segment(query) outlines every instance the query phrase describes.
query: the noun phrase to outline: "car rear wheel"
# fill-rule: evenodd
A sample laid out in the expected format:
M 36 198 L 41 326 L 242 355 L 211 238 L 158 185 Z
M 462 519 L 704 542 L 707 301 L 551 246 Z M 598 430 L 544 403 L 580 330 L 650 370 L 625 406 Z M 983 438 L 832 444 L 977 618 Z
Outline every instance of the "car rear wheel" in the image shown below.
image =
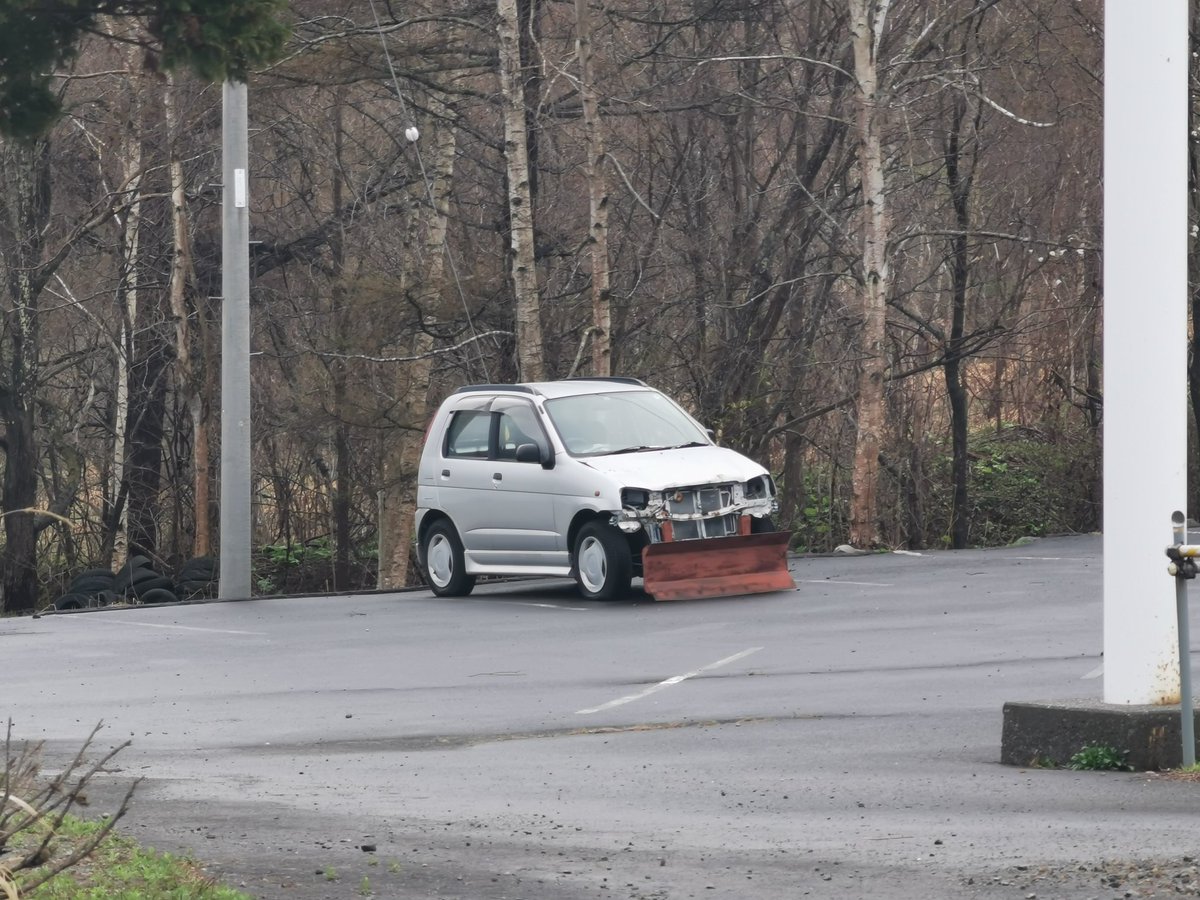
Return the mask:
M 585 524 L 580 531 L 575 543 L 575 564 L 577 580 L 581 594 L 588 599 L 611 600 L 622 598 L 628 593 L 632 576 L 632 560 L 628 543 L 623 535 L 614 528 L 601 522 L 594 521 Z
M 438 596 L 465 596 L 471 592 L 475 584 L 475 577 L 466 573 L 462 544 L 453 526 L 448 520 L 442 519 L 432 524 L 424 536 L 422 556 L 431 590 Z

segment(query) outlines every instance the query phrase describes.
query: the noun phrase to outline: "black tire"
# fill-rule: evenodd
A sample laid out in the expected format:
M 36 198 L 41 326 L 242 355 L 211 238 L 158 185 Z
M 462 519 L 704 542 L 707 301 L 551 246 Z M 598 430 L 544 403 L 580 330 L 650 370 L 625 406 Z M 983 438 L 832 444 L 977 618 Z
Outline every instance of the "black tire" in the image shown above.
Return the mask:
M 73 580 L 81 579 L 86 577 L 101 576 L 111 579 L 115 577 L 114 572 L 110 569 L 100 567 L 84 569 L 73 576 Z
M 128 558 L 126 562 L 122 567 L 122 570 L 131 570 L 141 568 L 148 568 L 153 566 L 153 561 L 149 558 L 143 555 L 135 555 Z
M 185 570 L 176 575 L 175 579 L 177 583 L 184 583 L 213 584 L 217 582 L 218 576 L 214 573 L 201 573 L 193 571 Z
M 106 590 L 112 590 L 115 578 L 111 572 L 106 575 L 81 575 L 72 580 L 68 592 L 77 593 L 92 594 Z
M 112 588 L 119 593 L 123 593 L 133 584 L 139 581 L 143 581 L 151 577 L 155 577 L 160 574 L 147 567 L 136 567 L 132 568 L 122 567 L 115 575 Z
M 147 591 L 139 597 L 140 601 L 144 604 L 175 603 L 179 601 L 176 594 L 165 588 L 156 588 Z
M 750 526 L 750 534 L 773 533 L 779 531 L 770 516 L 764 516 L 762 517 L 751 517 Z
M 187 580 L 212 580 L 217 570 L 217 562 L 213 557 L 205 556 L 191 559 L 184 563 L 177 572 L 177 579 L 182 581 Z
M 215 582 L 207 582 L 188 581 L 184 582 L 176 582 L 174 586 L 174 591 L 180 599 L 189 599 L 199 597 L 211 597 L 215 592 L 216 586 Z
M 176 591 L 189 592 L 200 591 L 212 589 L 216 587 L 218 583 L 216 580 L 206 580 L 188 579 L 186 580 L 176 580 L 175 585 Z
M 67 593 L 60 597 L 54 604 L 54 608 L 58 610 L 69 610 L 86 608 L 89 604 L 89 597 L 83 594 L 77 593 Z
M 148 568 L 139 568 L 132 572 L 129 580 L 131 584 L 136 585 L 158 578 L 166 577 L 154 569 Z
M 466 573 L 462 543 L 452 523 L 446 519 L 440 519 L 431 525 L 422 538 L 420 557 L 430 589 L 438 596 L 453 597 L 469 595 L 475 585 L 475 576 Z
M 599 521 L 590 521 L 582 527 L 575 541 L 574 554 L 575 573 L 580 592 L 585 598 L 606 601 L 624 598 L 628 594 L 632 576 L 632 558 L 628 542 L 622 533 L 612 526 Z
M 141 599 L 149 592 L 162 589 L 170 591 L 173 586 L 173 581 L 169 577 L 158 575 L 154 575 L 153 577 L 141 580 L 130 586 L 126 593 Z

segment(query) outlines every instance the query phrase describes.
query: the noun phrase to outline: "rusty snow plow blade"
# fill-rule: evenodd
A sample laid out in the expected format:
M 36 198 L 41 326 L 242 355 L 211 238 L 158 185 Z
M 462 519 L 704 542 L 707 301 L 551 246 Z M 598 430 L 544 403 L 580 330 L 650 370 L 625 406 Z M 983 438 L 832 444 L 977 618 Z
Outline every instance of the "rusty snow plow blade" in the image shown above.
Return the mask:
M 787 568 L 787 552 L 790 532 L 778 532 L 650 544 L 643 551 L 644 591 L 658 601 L 688 599 L 795 590 L 795 584 Z

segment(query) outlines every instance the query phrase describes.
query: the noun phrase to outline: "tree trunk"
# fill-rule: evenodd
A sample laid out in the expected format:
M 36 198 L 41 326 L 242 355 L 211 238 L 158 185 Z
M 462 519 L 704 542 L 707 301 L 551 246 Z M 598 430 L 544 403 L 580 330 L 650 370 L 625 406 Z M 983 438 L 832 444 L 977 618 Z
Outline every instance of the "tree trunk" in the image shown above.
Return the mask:
M 140 248 L 141 209 L 140 192 L 142 176 L 142 143 L 131 129 L 123 132 L 121 140 L 121 158 L 123 179 L 133 198 L 124 216 L 119 219 L 120 267 L 117 296 L 121 321 L 120 351 L 116 363 L 116 394 L 111 423 L 113 435 L 113 472 L 110 490 L 110 504 L 104 557 L 109 558 L 114 567 L 122 565 L 128 553 L 128 498 L 130 487 L 130 462 L 127 457 L 129 436 L 127 424 L 130 419 L 130 394 L 136 330 L 138 321 L 139 288 L 137 266 Z
M 498 0 L 498 26 L 500 77 L 503 95 L 504 149 L 506 162 L 510 227 L 511 275 L 515 301 L 516 338 L 519 379 L 525 381 L 542 381 L 545 376 L 537 276 L 534 249 L 533 216 L 525 119 L 526 109 L 521 66 L 520 41 L 516 0 Z
M 169 174 L 171 201 L 171 226 L 173 242 L 169 295 L 175 331 L 177 389 L 181 402 L 188 411 L 192 429 L 192 455 L 194 520 L 191 552 L 193 556 L 205 556 L 211 554 L 210 533 L 209 449 L 207 411 L 192 346 L 194 338 L 187 292 L 192 280 L 192 263 L 183 168 L 179 150 L 179 127 L 174 90 L 174 80 L 168 73 L 163 94 L 169 149 Z
M 416 328 L 409 348 L 415 359 L 397 372 L 395 395 L 402 398 L 400 427 L 389 442 L 384 462 L 384 492 L 381 505 L 380 564 L 380 587 L 393 589 L 407 586 L 411 580 L 410 566 L 416 501 L 416 480 L 426 421 L 429 415 L 428 403 L 433 360 L 431 355 L 432 341 L 427 331 Z M 446 282 L 446 244 L 450 197 L 455 167 L 457 134 L 456 113 L 449 106 L 439 103 L 434 106 L 443 114 L 443 121 L 437 126 L 430 192 L 432 199 L 423 252 L 406 254 L 404 279 L 407 283 L 413 259 L 425 259 L 428 266 L 417 281 L 416 297 L 419 314 L 425 316 L 438 307 Z M 418 225 L 420 204 L 415 202 L 410 222 L 415 231 Z
M 945 347 L 944 375 L 950 407 L 952 446 L 952 478 L 953 492 L 950 534 L 952 549 L 967 548 L 970 529 L 968 437 L 969 414 L 968 397 L 962 374 L 967 285 L 969 266 L 967 233 L 970 227 L 969 203 L 972 179 L 970 175 L 962 172 L 962 128 L 966 113 L 966 98 L 960 95 L 955 100 L 944 150 L 947 183 L 953 206 L 957 233 L 952 242 L 951 269 L 951 324 Z
M 333 505 L 334 545 L 333 585 L 335 591 L 351 590 L 351 571 L 352 541 L 350 520 L 352 480 L 350 470 L 351 449 L 350 445 L 349 426 L 343 422 L 338 422 L 335 428 L 334 442 L 336 477 L 334 484 Z M 343 401 L 345 387 L 343 382 Z
M 350 438 L 346 415 L 349 381 L 349 363 L 343 358 L 333 358 L 329 365 L 332 384 L 332 411 L 334 419 L 334 479 L 331 484 L 331 501 L 333 548 L 332 578 L 334 591 L 349 590 L 351 547 L 350 513 L 352 493 Z M 331 293 L 331 312 L 336 350 L 341 354 L 349 348 L 351 317 L 344 234 L 340 225 L 335 226 L 330 238 L 333 283 Z M 345 136 L 342 93 L 337 91 L 334 98 L 332 156 L 330 160 L 331 208 L 337 210 L 343 209 L 344 193 L 342 153 Z
M 39 287 L 34 278 L 42 259 L 42 239 L 49 216 L 48 151 L 45 143 L 32 144 L 7 144 L 0 147 L 0 183 L 3 187 L 0 229 L 7 300 L 0 357 L 4 363 L 0 379 L 0 414 L 3 418 L 5 460 L 2 499 L 5 541 L 2 559 L 2 595 L 0 609 L 14 614 L 34 611 L 38 596 L 36 544 L 38 525 L 34 510 L 37 500 L 38 469 L 35 404 L 39 375 Z
M 801 511 L 807 504 L 804 480 L 804 456 L 805 442 L 801 434 L 793 430 L 788 430 L 784 436 L 784 452 L 781 473 L 782 490 L 780 498 L 779 519 L 776 526 L 790 531 L 801 518 Z
M 0 405 L 4 417 L 5 465 L 3 496 L 5 535 L 3 593 L 5 612 L 26 613 L 34 610 L 38 596 L 36 548 L 37 530 L 34 510 L 37 497 L 37 455 L 35 439 L 34 405 L 31 398 L 21 391 L 5 394 Z M 21 351 L 13 354 L 13 363 L 26 367 L 30 363 Z
M 167 389 L 170 338 L 164 332 L 159 309 L 143 303 L 136 330 L 141 338 L 129 374 L 131 384 L 129 409 L 126 428 L 127 439 L 126 469 L 129 549 L 152 558 L 158 554 L 160 499 Z
M 126 490 L 127 539 L 130 550 L 154 558 L 158 553 L 158 526 L 164 431 L 171 345 L 174 339 L 165 326 L 167 314 L 161 307 L 165 298 L 157 292 L 150 293 L 155 302 L 147 304 L 141 294 L 141 203 L 137 196 L 141 189 L 144 149 L 138 128 L 132 128 L 123 141 L 122 160 L 126 181 L 134 197 L 124 224 L 122 252 L 122 282 L 129 327 L 127 349 L 129 389 L 127 416 L 121 424 L 125 432 L 124 482 Z M 135 126 L 140 118 L 140 103 L 135 102 L 131 116 Z
M 884 424 L 883 394 L 886 363 L 884 351 L 887 297 L 891 280 L 886 248 L 889 235 L 882 149 L 876 50 L 883 30 L 887 4 L 863 0 L 848 0 L 856 81 L 855 104 L 863 214 L 862 286 L 862 323 L 860 333 L 861 367 L 856 405 L 857 433 L 853 468 L 850 519 L 850 542 L 857 547 L 872 547 L 879 542 L 878 511 L 879 458 Z
M 588 0 L 576 0 L 575 5 L 580 91 L 586 138 L 585 174 L 589 191 L 589 242 L 591 246 L 592 264 L 593 335 L 592 340 L 593 360 L 592 375 L 606 377 L 612 374 L 610 269 L 608 245 L 608 194 L 603 165 L 605 149 L 592 68 L 591 19 Z

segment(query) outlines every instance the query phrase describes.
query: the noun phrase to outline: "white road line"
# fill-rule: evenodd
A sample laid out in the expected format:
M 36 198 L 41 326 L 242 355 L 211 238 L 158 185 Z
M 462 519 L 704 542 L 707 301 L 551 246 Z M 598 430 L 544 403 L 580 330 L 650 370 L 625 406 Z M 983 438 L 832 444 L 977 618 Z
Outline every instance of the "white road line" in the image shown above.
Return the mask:
M 682 675 L 674 676 L 651 686 L 638 693 L 613 700 L 596 707 L 577 710 L 576 715 L 585 715 L 598 712 L 641 699 L 665 688 L 682 682 L 706 672 L 729 664 L 746 657 L 763 649 L 763 647 L 752 647 L 735 654 Z
M 888 583 L 880 583 L 823 579 L 813 579 L 811 580 L 797 580 L 801 583 L 815 584 L 861 586 L 886 587 L 891 587 L 895 585 Z
M 1104 671 L 1104 665 L 1102 663 L 1081 677 L 1081 680 L 1094 679 L 1103 675 Z
M 580 608 L 563 606 L 555 604 L 515 601 L 502 601 L 514 605 L 528 606 L 542 608 L 558 609 L 572 611 L 589 611 L 589 608 Z
M 121 621 L 96 617 L 87 617 L 90 623 L 121 626 L 134 626 L 223 634 L 254 636 L 267 636 L 268 633 L 234 630 L 217 629 L 169 624 L 150 623 L 125 620 Z M 70 620 L 77 618 L 81 620 L 85 617 L 72 616 L 61 617 Z
M 1012 556 L 1007 559 L 1042 561 L 1092 561 L 1092 557 L 1053 557 L 1031 556 Z

